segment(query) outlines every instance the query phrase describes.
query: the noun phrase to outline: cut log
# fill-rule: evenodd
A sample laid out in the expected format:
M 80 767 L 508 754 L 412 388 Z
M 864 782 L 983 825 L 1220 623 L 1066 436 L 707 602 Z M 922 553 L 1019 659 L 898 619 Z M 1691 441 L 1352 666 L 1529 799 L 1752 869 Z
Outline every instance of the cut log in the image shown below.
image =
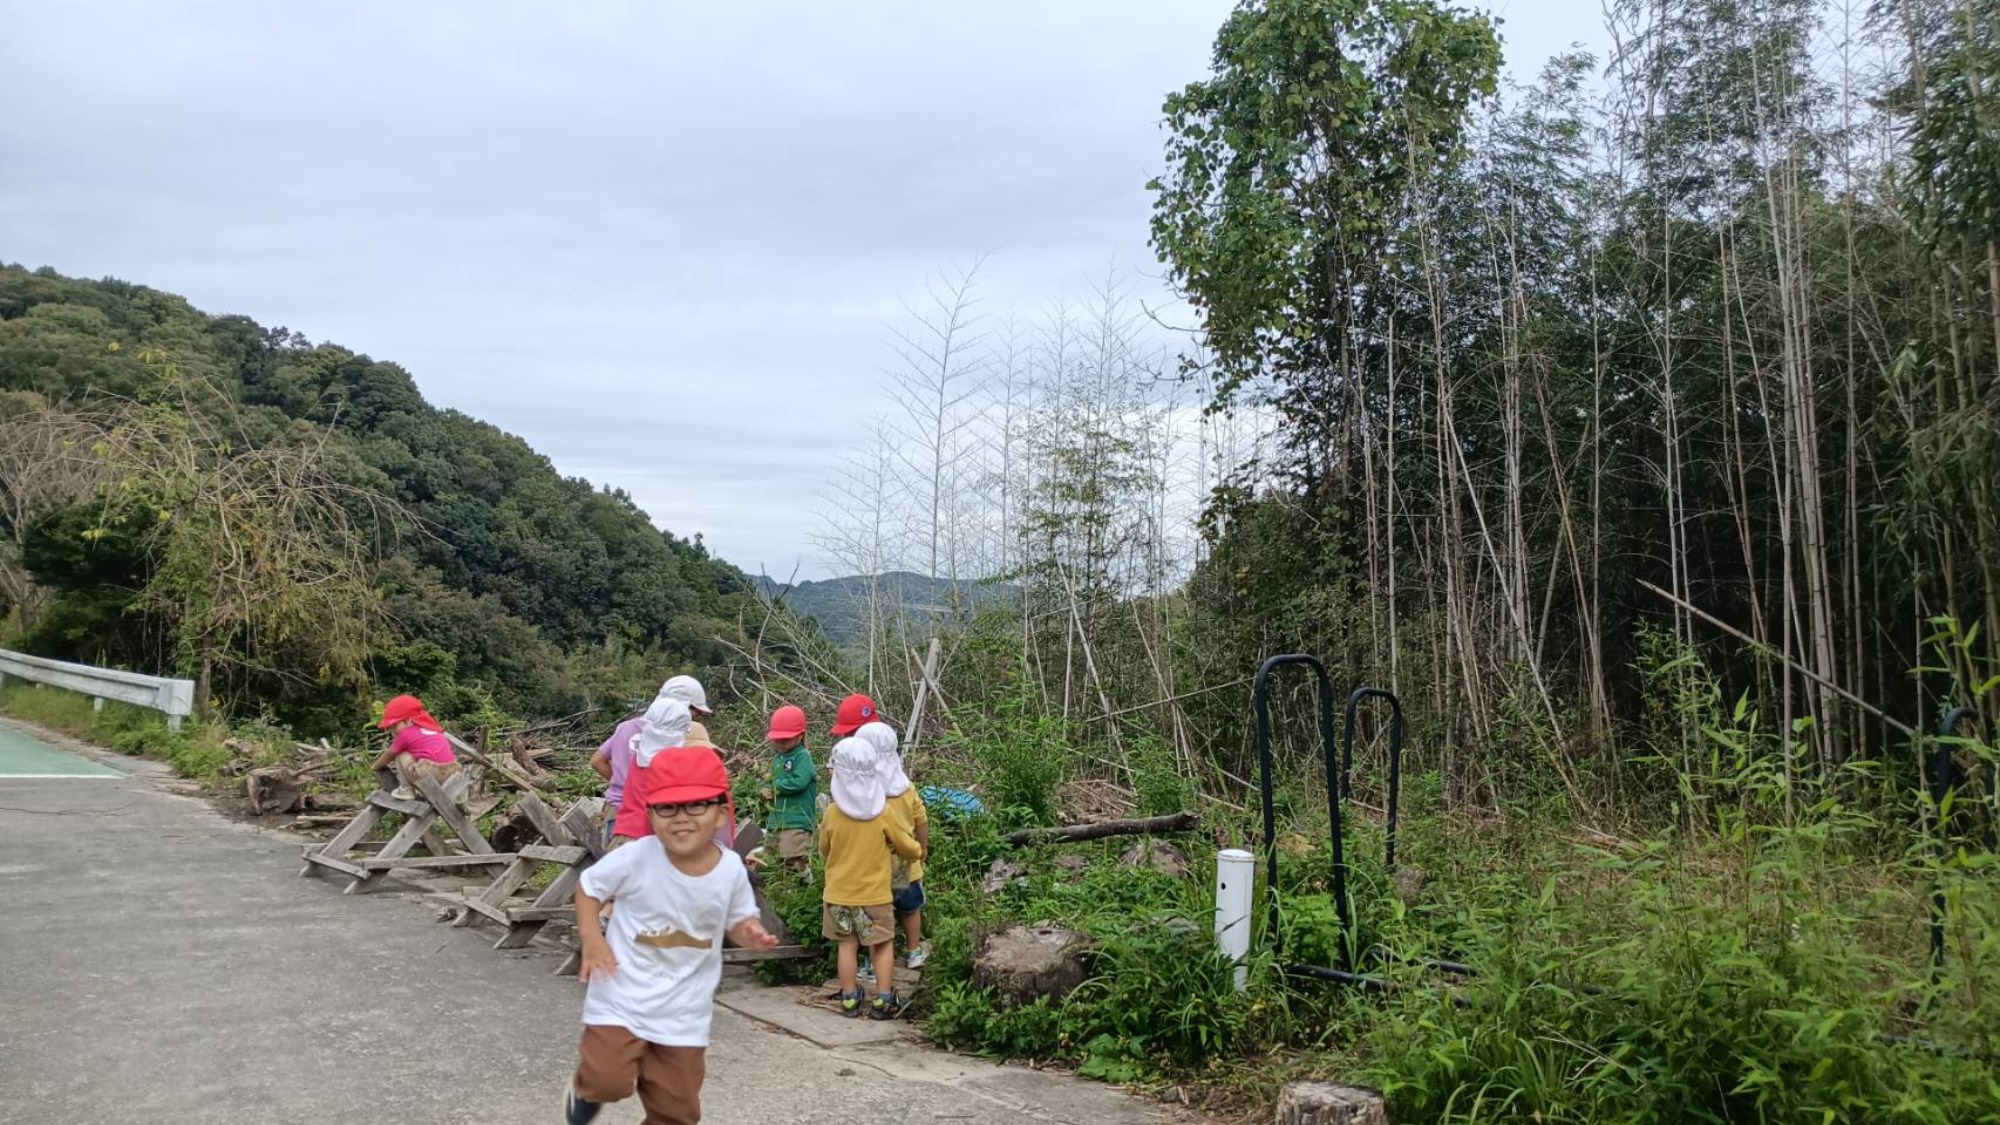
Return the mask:
M 973 961 L 972 973 L 975 986 L 992 989 L 1003 1005 L 1010 1007 L 1028 1004 L 1043 995 L 1057 1001 L 1075 989 L 1087 976 L 1086 958 L 1091 947 L 1087 935 L 1057 927 L 1010 926 L 982 939 Z
M 1199 815 L 1193 811 L 1184 811 L 1160 817 L 1113 820 L 1051 828 L 1026 829 L 1009 834 L 1005 839 L 1010 846 L 1018 847 L 1058 842 L 1079 842 L 1116 836 L 1161 834 L 1193 830 L 1199 823 Z
M 488 837 L 497 851 L 518 851 L 522 845 L 542 838 L 542 834 L 520 805 L 516 805 L 497 816 Z
M 536 787 L 545 787 L 554 783 L 555 776 L 547 770 L 543 768 L 538 759 L 538 755 L 550 753 L 546 751 L 536 751 L 525 743 L 517 742 L 512 749 L 512 760 Z
M 285 812 L 300 808 L 309 782 L 292 769 L 282 766 L 270 766 L 251 770 L 245 777 L 245 791 L 253 814 Z
M 1277 1108 L 1276 1125 L 1390 1125 L 1383 1094 L 1371 1089 L 1321 1081 L 1302 1081 L 1288 1084 L 1282 1089 Z

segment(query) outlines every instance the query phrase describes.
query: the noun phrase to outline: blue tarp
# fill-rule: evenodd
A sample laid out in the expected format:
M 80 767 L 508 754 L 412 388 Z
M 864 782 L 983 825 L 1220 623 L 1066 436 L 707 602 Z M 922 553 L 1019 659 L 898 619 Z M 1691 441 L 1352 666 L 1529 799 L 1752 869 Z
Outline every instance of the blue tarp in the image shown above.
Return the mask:
M 940 808 L 947 815 L 975 815 L 985 812 L 982 802 L 972 794 L 958 789 L 932 786 L 919 786 L 919 795 L 928 807 Z

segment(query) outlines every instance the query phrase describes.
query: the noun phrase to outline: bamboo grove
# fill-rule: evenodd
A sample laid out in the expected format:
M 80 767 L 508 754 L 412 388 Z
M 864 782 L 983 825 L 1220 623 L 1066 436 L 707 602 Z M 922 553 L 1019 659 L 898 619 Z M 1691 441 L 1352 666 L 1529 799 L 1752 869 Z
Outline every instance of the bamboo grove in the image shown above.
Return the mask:
M 1972 703 L 1995 671 L 1990 626 L 2000 621 L 2000 348 L 2000 8 L 1967 0 L 1827 7 L 1799 0 L 1675 3 L 1621 0 L 1604 12 L 1612 50 L 1554 58 L 1526 88 L 1501 84 L 1498 31 L 1485 17 L 1421 0 L 1256 0 L 1238 8 L 1217 37 L 1211 75 L 1168 97 L 1151 231 L 1194 330 L 1160 344 L 1162 315 L 1135 307 L 1114 279 L 1025 329 L 976 314 L 972 274 L 951 279 L 911 316 L 890 416 L 842 485 L 843 511 L 875 510 L 829 538 L 830 553 L 872 573 L 898 562 L 957 580 L 997 577 L 1013 595 L 1012 645 L 960 646 L 959 691 L 1015 682 L 1040 707 L 1122 743 L 1172 745 L 1186 768 L 1243 766 L 1246 674 L 1264 654 L 1298 648 L 1326 653 L 1349 679 L 1395 686 L 1422 712 L 1422 741 L 1452 792 L 1483 803 L 1530 776 L 1600 806 L 1634 783 L 1638 762 L 1695 755 L 1696 723 L 1665 720 L 1691 666 L 1767 720 L 1794 776 L 1821 778 L 1863 759 L 1914 769 L 1907 739 L 1948 702 Z M 910 634 L 868 613 L 869 674 L 914 661 Z M 904 514 L 900 556 L 882 532 L 888 509 Z

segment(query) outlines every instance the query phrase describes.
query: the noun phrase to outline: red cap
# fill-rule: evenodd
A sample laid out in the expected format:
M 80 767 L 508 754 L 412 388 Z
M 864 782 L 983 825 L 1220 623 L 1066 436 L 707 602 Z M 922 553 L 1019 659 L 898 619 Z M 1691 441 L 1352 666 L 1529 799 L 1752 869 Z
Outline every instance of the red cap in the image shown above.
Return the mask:
M 726 769 L 720 757 L 711 747 L 675 747 L 661 750 L 646 767 L 640 769 L 641 795 L 645 805 L 678 803 L 727 796 L 729 787 Z
M 808 724 L 805 712 L 800 707 L 787 705 L 778 709 L 771 716 L 767 737 L 773 739 L 801 737 L 807 733 Z
M 835 724 L 831 731 L 832 736 L 843 737 L 852 734 L 855 730 L 877 718 L 875 705 L 870 697 L 862 694 L 853 694 L 842 700 L 838 707 Z
M 429 721 L 429 717 L 423 703 L 416 696 L 403 695 L 392 698 L 385 704 L 382 718 L 378 725 L 378 729 L 387 729 L 402 721 L 411 720 Z

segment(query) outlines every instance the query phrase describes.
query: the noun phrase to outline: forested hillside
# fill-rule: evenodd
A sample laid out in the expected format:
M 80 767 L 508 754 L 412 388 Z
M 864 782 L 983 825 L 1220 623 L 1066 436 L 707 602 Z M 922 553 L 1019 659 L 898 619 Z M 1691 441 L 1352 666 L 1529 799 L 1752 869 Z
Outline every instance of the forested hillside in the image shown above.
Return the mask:
M 903 571 L 790 582 L 759 575 L 754 580 L 766 598 L 782 602 L 796 614 L 814 619 L 828 640 L 841 647 L 865 649 L 871 644 L 870 623 L 879 624 L 885 608 L 905 617 L 910 630 L 920 632 L 952 627 L 954 616 L 1008 606 L 1020 595 L 1016 587 L 1003 583 L 952 582 Z
M 657 530 L 626 495 L 563 476 L 523 441 L 463 414 L 430 406 L 402 367 L 236 316 L 208 316 L 174 295 L 117 280 L 87 281 L 7 266 L 0 283 L 0 612 L 17 608 L 25 647 L 47 655 L 207 677 L 218 699 L 239 711 L 266 711 L 316 730 L 359 721 L 369 692 L 417 690 L 456 714 L 562 715 L 605 703 L 623 707 L 671 668 L 714 668 L 727 660 L 743 614 L 764 612 L 747 578 L 691 540 Z M 208 553 L 179 571 L 175 551 Z

